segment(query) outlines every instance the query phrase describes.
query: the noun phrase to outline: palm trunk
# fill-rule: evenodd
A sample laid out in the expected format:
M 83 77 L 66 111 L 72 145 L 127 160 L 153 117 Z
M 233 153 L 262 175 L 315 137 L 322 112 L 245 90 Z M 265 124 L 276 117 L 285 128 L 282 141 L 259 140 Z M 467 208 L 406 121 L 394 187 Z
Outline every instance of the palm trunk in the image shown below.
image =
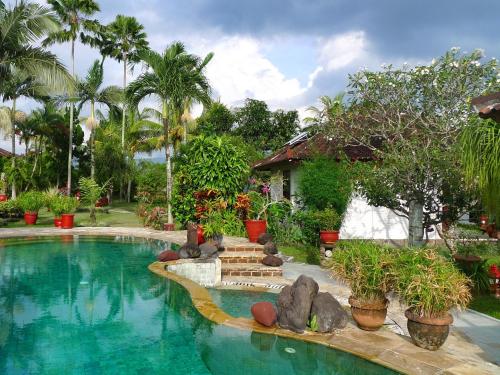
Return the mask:
M 424 244 L 423 237 L 423 204 L 414 200 L 409 202 L 409 231 L 408 240 L 409 246 L 421 246 Z
M 94 102 L 91 102 L 91 126 L 92 126 L 90 138 L 90 142 L 91 164 L 91 177 L 94 181 L 95 179 L 95 126 L 96 128 L 95 123 L 94 110 L 95 106 Z
M 128 178 L 127 187 L 127 203 L 130 203 L 131 199 L 131 192 L 132 182 L 131 178 Z
M 11 195 L 12 199 L 16 199 L 17 196 L 16 187 L 15 177 L 16 173 L 16 148 L 15 141 L 16 143 L 15 136 L 16 136 L 15 129 L 15 122 L 16 102 L 16 98 L 14 98 L 13 101 L 11 116 L 12 138 L 11 136 L 12 156 L 12 172 L 14 176 L 13 176 L 11 188 Z
M 124 152 L 125 148 L 125 122 L 126 118 L 125 113 L 126 108 L 125 101 L 125 96 L 123 96 L 122 111 L 122 122 L 121 141 L 122 149 Z M 126 54 L 124 54 L 123 59 L 123 94 L 125 94 L 126 84 L 126 67 L 127 61 Z
M 167 116 L 168 116 L 167 104 L 164 100 L 162 111 L 162 120 L 164 128 L 165 145 L 166 167 L 166 173 L 167 179 L 166 183 L 167 197 L 167 213 L 168 223 L 173 223 L 173 219 L 171 209 L 172 182 L 171 165 L 171 159 L 169 139 L 169 124 Z
M 69 141 L 68 158 L 67 175 L 68 173 L 67 180 L 67 195 L 71 195 L 72 178 L 71 173 L 72 175 L 72 157 L 73 159 L 72 150 L 73 136 L 74 108 L 72 100 L 70 103 L 70 118 Z M 71 44 L 71 48 L 72 70 L 72 76 L 74 79 L 75 73 L 75 64 L 74 53 L 75 39 L 72 39 Z

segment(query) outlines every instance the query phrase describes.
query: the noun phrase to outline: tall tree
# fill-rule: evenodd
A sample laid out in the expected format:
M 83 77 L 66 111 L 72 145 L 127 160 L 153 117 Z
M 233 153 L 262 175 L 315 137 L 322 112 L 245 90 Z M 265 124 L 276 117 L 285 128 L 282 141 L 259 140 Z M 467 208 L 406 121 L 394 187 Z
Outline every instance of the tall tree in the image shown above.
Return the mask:
M 108 31 L 110 35 L 110 42 L 111 46 L 110 55 L 117 60 L 123 62 L 123 90 L 126 90 L 127 80 L 127 66 L 131 67 L 139 61 L 138 52 L 148 48 L 147 36 L 142 25 L 137 21 L 135 17 L 131 17 L 122 15 L 117 15 L 114 21 L 107 26 Z M 126 101 L 122 100 L 122 116 L 121 143 L 122 149 L 125 150 L 125 137 Z
M 82 28 L 86 28 L 95 29 L 96 22 L 87 18 L 100 10 L 98 3 L 92 0 L 47 0 L 57 15 L 59 20 L 60 24 L 64 26 L 64 29 L 51 33 L 48 38 L 44 41 L 45 45 L 56 43 L 60 43 L 71 42 L 71 55 L 72 65 L 71 72 L 74 79 L 75 77 L 75 44 Z M 71 192 L 71 174 L 72 170 L 73 146 L 74 107 L 74 103 L 70 103 L 70 123 L 69 140 L 68 163 L 68 174 L 67 189 L 69 195 Z
M 95 130 L 97 123 L 95 108 L 96 104 L 106 105 L 110 110 L 119 103 L 123 95 L 121 89 L 116 86 L 101 87 L 103 83 L 103 67 L 97 59 L 89 70 L 85 79 L 85 80 L 77 82 L 77 87 L 79 107 L 79 112 L 84 104 L 90 104 L 90 115 L 85 122 L 91 131 L 90 142 L 91 166 L 91 178 L 94 179 L 95 173 L 95 155 L 94 151 L 95 141 Z
M 197 69 L 201 64 L 200 57 L 187 53 L 183 43 L 177 42 L 169 46 L 162 54 L 148 50 L 139 52 L 139 57 L 149 67 L 148 71 L 142 74 L 134 81 L 129 84 L 127 91 L 127 95 L 131 103 L 136 106 L 147 96 L 156 96 L 161 102 L 161 116 L 164 132 L 164 144 L 166 161 L 168 216 L 169 223 L 173 222 L 171 206 L 172 188 L 171 159 L 171 145 L 169 137 L 170 128 L 179 124 L 185 100 L 190 97 L 193 102 L 199 102 L 205 105 L 210 104 L 210 87 L 202 69 Z

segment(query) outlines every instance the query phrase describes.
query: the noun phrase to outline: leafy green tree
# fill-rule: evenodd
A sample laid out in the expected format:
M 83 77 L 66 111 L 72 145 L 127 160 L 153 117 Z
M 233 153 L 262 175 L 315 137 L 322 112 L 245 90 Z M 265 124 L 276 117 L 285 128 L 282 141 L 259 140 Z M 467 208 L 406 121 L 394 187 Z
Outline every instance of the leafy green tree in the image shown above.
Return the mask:
M 212 134 L 220 136 L 226 134 L 230 132 L 234 124 L 236 119 L 234 114 L 223 104 L 219 102 L 213 102 L 207 110 L 197 119 L 197 123 L 198 129 L 201 133 L 208 134 Z
M 166 169 L 167 181 L 166 186 L 168 206 L 167 208 L 169 224 L 173 221 L 171 208 L 172 186 L 171 161 L 171 144 L 169 138 L 170 129 L 178 124 L 186 99 L 190 98 L 194 102 L 199 102 L 205 105 L 210 104 L 210 87 L 202 69 L 196 68 L 203 64 L 197 56 L 186 53 L 183 43 L 177 42 L 168 47 L 162 54 L 149 50 L 139 52 L 139 57 L 151 69 L 142 74 L 134 81 L 129 84 L 127 91 L 127 95 L 131 103 L 136 106 L 146 97 L 155 96 L 161 101 L 161 118 L 164 131 L 164 145 L 166 160 Z
M 79 181 L 79 189 L 81 193 L 81 202 L 89 207 L 90 213 L 90 217 L 91 225 L 96 225 L 96 209 L 95 205 L 98 200 L 107 190 L 109 186 L 109 180 L 101 185 L 97 183 L 94 179 L 90 178 L 82 177 Z
M 409 219 L 409 244 L 414 245 L 422 244 L 424 229 L 441 222 L 443 218 L 442 205 L 448 202 L 457 216 L 469 209 L 471 193 L 466 190 L 461 170 L 458 140 L 461 132 L 475 115 L 468 101 L 472 96 L 477 96 L 486 90 L 490 82 L 496 82 L 497 69 L 495 61 L 482 62 L 480 50 L 465 55 L 454 49 L 427 65 L 397 68 L 388 65 L 382 72 L 361 71 L 349 77 L 349 112 L 330 121 L 328 133 L 347 144 L 362 145 L 371 150 L 379 162 L 363 174 L 362 189 L 371 204 L 391 208 L 395 213 Z
M 71 54 L 72 68 L 71 73 L 73 78 L 75 78 L 75 43 L 82 29 L 95 29 L 97 22 L 86 18 L 94 14 L 100 10 L 98 3 L 93 0 L 47 0 L 48 4 L 51 5 L 58 18 L 60 24 L 66 28 L 50 33 L 44 42 L 45 45 L 69 42 L 71 43 Z M 68 176 L 67 185 L 68 195 L 71 191 L 71 177 L 73 154 L 73 140 L 72 140 L 74 121 L 74 105 L 70 103 L 70 119 L 69 140 L 68 145 L 69 149 L 68 154 Z
M 294 110 L 292 111 L 276 110 L 278 111 L 273 112 L 271 118 L 272 128 L 272 132 L 273 133 L 269 134 L 268 143 L 273 151 L 280 148 L 291 139 L 298 134 L 300 128 L 299 121 L 298 112 Z
M 95 160 L 94 156 L 95 136 L 95 129 L 98 123 L 96 117 L 95 106 L 97 104 L 106 105 L 110 111 L 120 102 L 122 95 L 122 90 L 116 86 L 101 87 L 103 83 L 103 68 L 97 59 L 89 70 L 85 79 L 77 82 L 77 94 L 79 105 L 78 110 L 80 111 L 84 104 L 89 103 L 90 105 L 90 115 L 86 121 L 87 126 L 91 129 L 90 143 L 91 163 L 91 178 L 95 178 Z

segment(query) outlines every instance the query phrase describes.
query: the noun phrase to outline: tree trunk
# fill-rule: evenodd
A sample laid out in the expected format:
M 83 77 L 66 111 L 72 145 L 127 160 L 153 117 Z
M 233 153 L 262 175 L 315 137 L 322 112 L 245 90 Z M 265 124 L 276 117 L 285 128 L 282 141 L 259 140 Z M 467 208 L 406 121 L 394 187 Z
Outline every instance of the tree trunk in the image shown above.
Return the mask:
M 72 154 L 73 132 L 74 112 L 74 108 L 72 100 L 70 103 L 70 119 L 69 138 L 68 161 L 67 174 L 68 172 L 67 181 L 67 193 L 69 197 L 71 195 L 72 175 L 71 177 L 72 169 L 72 159 L 73 155 Z M 74 50 L 75 40 L 72 38 L 71 45 L 72 70 L 72 77 L 75 78 L 75 67 Z
M 122 111 L 122 124 L 121 141 L 122 151 L 126 150 L 125 149 L 125 118 L 126 120 L 125 111 L 125 97 L 123 96 Z M 123 56 L 123 94 L 124 96 L 125 95 L 126 83 L 126 70 L 127 58 L 125 53 Z
M 12 143 L 11 142 L 12 150 L 12 158 L 11 162 L 12 166 L 12 173 L 14 174 L 11 187 L 11 197 L 12 199 L 16 199 L 17 195 L 15 178 L 16 172 L 16 154 L 15 156 L 16 147 L 15 143 L 16 141 L 15 136 L 16 138 L 15 127 L 15 122 L 16 102 L 16 98 L 14 98 L 13 103 L 11 115 L 11 119 L 12 135 L 11 139 Z
M 164 101 L 162 111 L 162 120 L 164 128 L 165 145 L 166 167 L 166 175 L 167 179 L 166 183 L 167 195 L 167 213 L 168 223 L 173 223 L 173 219 L 171 209 L 172 182 L 171 165 L 171 159 L 169 139 L 169 124 L 167 116 L 168 116 L 167 105 L 166 101 Z
M 95 159 L 94 144 L 94 140 L 95 136 L 94 129 L 91 130 L 90 140 L 90 144 L 91 162 L 91 178 L 95 180 Z
M 127 187 L 127 203 L 130 203 L 131 201 L 131 192 L 132 182 L 131 178 L 128 178 Z
M 423 237 L 423 204 L 414 200 L 409 202 L 409 231 L 408 240 L 409 246 L 421 246 L 424 244 Z

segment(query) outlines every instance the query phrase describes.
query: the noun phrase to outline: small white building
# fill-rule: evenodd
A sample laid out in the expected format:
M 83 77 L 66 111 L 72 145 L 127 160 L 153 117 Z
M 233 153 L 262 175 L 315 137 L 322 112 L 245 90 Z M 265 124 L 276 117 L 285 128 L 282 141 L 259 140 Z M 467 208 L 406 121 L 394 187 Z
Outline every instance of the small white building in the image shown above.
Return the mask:
M 298 172 L 302 161 L 310 158 L 314 152 L 334 156 L 338 150 L 331 139 L 319 134 L 309 138 L 305 132 L 290 141 L 281 149 L 272 155 L 255 163 L 252 167 L 256 170 L 266 171 L 283 176 L 283 182 L 281 186 L 271 186 L 273 198 L 287 198 L 297 205 L 298 187 Z M 369 205 L 366 199 L 358 195 L 354 195 L 351 199 L 340 232 L 340 239 L 371 239 L 397 243 L 404 243 L 408 237 L 408 219 L 397 215 L 390 209 L 383 207 L 377 207 Z M 352 161 L 361 160 L 367 161 L 372 159 L 371 151 L 367 147 L 361 146 L 348 146 L 343 148 L 345 153 Z M 436 230 L 427 233 L 428 240 L 435 240 L 440 238 Z

